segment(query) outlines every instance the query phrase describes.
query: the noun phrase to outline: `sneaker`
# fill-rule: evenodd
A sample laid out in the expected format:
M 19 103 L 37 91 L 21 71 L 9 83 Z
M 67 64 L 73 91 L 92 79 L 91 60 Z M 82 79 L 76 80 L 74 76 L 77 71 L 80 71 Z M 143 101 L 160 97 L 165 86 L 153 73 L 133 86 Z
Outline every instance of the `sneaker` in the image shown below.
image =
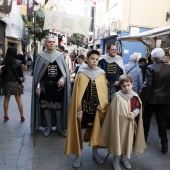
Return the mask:
M 121 162 L 124 167 L 124 168 L 129 169 L 131 169 L 131 166 L 127 159 L 123 154 L 121 157 L 120 163 Z
M 74 161 L 73 164 L 74 169 L 75 168 L 79 168 L 81 163 L 81 157 L 80 156 L 76 156 Z
M 61 129 L 59 129 L 57 128 L 56 130 L 58 134 L 64 137 L 68 136 L 67 135 L 67 133 Z

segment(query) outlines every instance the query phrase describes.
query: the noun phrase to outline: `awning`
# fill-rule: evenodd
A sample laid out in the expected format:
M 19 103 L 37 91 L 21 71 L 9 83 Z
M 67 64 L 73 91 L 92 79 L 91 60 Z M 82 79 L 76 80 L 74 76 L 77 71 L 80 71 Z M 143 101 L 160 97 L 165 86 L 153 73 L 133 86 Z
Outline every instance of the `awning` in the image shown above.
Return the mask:
M 118 40 L 125 41 L 138 41 L 142 43 L 148 47 L 149 48 L 153 48 L 149 46 L 144 40 L 149 40 L 153 43 L 154 43 L 153 40 L 153 38 L 164 35 L 170 34 L 170 26 L 164 26 L 166 27 L 162 27 L 156 28 L 152 30 L 147 31 L 139 33 L 140 34 L 126 36 L 122 37 L 118 37 Z

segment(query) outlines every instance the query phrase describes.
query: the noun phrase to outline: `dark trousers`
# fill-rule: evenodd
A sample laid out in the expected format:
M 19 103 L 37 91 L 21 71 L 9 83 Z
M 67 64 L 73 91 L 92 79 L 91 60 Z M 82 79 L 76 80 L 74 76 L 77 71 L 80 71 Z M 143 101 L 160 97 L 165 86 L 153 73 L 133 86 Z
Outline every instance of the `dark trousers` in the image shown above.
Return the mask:
M 148 135 L 150 128 L 150 124 L 153 112 L 154 114 L 155 112 L 156 118 L 156 119 L 158 127 L 158 134 L 161 139 L 161 144 L 166 144 L 168 142 L 167 135 L 166 125 L 167 125 L 166 117 L 168 109 L 168 105 L 151 104 L 146 104 L 144 108 L 143 116 L 143 120 L 144 130 L 145 140 L 147 140 Z

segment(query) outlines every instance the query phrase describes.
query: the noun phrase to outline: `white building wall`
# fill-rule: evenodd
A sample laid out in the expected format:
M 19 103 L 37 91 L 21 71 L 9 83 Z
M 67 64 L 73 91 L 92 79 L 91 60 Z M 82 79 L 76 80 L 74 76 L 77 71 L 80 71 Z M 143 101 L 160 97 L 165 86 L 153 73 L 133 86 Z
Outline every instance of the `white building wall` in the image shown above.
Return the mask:
M 98 2 L 96 5 L 96 25 L 101 27 L 103 25 L 108 25 L 109 21 L 113 18 L 118 21 L 118 30 L 121 31 L 128 31 L 130 25 L 131 26 L 136 27 L 153 28 L 165 26 L 170 25 L 170 18 L 166 23 L 166 12 L 170 12 L 170 0 L 142 0 L 106 0 Z M 111 6 L 108 10 L 108 5 L 110 2 Z
M 5 29 L 6 35 L 6 41 L 5 39 L 6 43 L 5 42 L 6 46 L 6 51 L 7 49 L 9 44 L 11 43 L 16 47 L 18 51 L 22 49 L 22 46 L 21 41 L 23 37 L 23 31 L 24 25 L 20 12 L 20 6 L 18 6 L 15 0 L 14 0 L 12 8 L 11 13 L 7 15 L 7 16 L 4 20 L 7 24 L 6 31 Z
M 167 23 L 166 20 L 166 12 L 169 12 L 170 10 L 170 0 L 141 0 L 123 0 L 123 8 L 122 25 L 121 30 L 127 30 L 129 26 L 143 27 L 150 28 L 162 27 L 163 26 L 170 25 L 169 20 Z
M 9 37 L 15 38 L 18 39 L 22 39 L 23 33 L 23 28 L 24 26 L 22 18 L 20 12 L 20 6 L 17 6 L 16 3 L 13 3 L 12 9 L 10 15 L 9 13 L 9 18 L 8 16 L 5 20 L 7 24 L 6 31 L 6 36 Z

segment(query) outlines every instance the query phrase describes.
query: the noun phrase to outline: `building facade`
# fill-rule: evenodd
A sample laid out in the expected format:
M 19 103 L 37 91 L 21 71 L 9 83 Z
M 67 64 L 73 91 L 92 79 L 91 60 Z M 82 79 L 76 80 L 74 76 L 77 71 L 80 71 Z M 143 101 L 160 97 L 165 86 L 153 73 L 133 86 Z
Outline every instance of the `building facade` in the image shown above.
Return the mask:
M 95 13 L 95 33 L 94 40 L 95 38 L 94 48 L 99 47 L 102 49 L 103 53 L 107 53 L 107 46 L 111 43 L 117 43 L 119 48 L 118 50 L 121 52 L 125 64 L 129 61 L 129 56 L 133 53 L 137 53 L 141 57 L 145 57 L 147 48 L 143 44 L 135 42 L 131 42 L 123 41 L 122 45 L 118 40 L 117 42 L 117 37 L 120 36 L 132 35 L 149 30 L 155 28 L 170 25 L 170 20 L 168 16 L 167 18 L 167 14 L 170 10 L 170 0 L 165 0 L 161 2 L 158 0 L 149 0 L 151 1 L 146 0 L 140 1 L 142 0 L 106 0 L 99 3 L 96 0 Z
M 5 21 L 7 25 L 5 31 L 6 36 L 5 38 L 5 42 L 6 46 L 5 47 L 5 51 L 7 50 L 8 46 L 15 46 L 17 49 L 17 51 L 22 50 L 22 46 L 23 32 L 24 26 L 22 18 L 20 12 L 20 6 L 19 6 L 15 3 L 13 3 L 11 12 L 7 16 L 4 20 Z

